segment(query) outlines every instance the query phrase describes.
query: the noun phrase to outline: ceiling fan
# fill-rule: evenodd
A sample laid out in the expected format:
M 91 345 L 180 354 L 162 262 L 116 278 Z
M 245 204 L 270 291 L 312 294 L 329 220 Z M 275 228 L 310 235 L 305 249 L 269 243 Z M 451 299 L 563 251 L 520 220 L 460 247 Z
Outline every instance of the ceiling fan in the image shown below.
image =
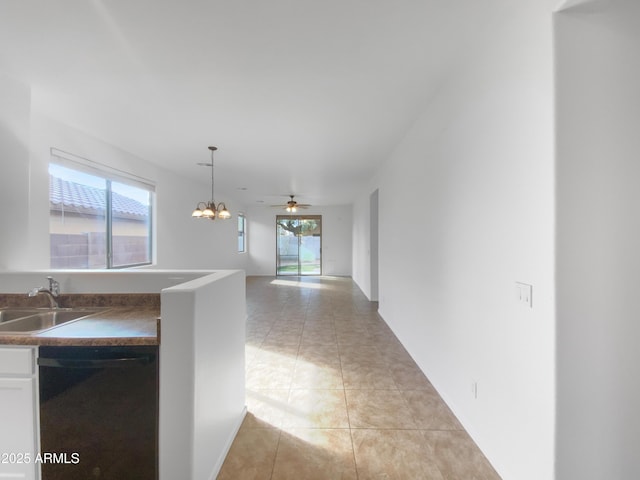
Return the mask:
M 295 201 L 294 199 L 294 195 L 289 195 L 290 199 L 290 200 L 285 203 L 287 204 L 281 205 L 271 205 L 272 207 L 276 207 L 283 208 L 288 212 L 293 213 L 297 211 L 297 209 L 301 208 L 303 209 L 307 208 L 311 206 L 310 204 L 301 204 Z

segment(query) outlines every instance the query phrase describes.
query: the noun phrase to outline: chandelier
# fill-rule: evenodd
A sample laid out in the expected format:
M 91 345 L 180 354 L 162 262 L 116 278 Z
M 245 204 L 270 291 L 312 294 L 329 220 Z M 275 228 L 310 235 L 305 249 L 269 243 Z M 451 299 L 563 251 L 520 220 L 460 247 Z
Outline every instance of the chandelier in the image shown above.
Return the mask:
M 218 148 L 214 146 L 209 146 L 208 148 L 211 152 L 211 163 L 197 163 L 201 166 L 211 167 L 211 200 L 208 202 L 199 202 L 196 208 L 192 213 L 192 217 L 197 218 L 201 218 L 213 220 L 217 218 L 222 219 L 227 219 L 231 218 L 231 214 L 227 209 L 223 201 L 216 205 L 214 198 L 214 152 Z

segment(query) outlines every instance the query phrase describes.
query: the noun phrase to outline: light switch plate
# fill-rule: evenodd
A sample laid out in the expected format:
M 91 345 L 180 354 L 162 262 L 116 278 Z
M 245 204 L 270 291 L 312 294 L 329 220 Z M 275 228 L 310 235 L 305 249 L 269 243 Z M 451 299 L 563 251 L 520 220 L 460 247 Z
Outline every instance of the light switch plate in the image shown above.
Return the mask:
M 532 285 L 519 282 L 516 282 L 516 299 L 522 304 L 532 309 Z

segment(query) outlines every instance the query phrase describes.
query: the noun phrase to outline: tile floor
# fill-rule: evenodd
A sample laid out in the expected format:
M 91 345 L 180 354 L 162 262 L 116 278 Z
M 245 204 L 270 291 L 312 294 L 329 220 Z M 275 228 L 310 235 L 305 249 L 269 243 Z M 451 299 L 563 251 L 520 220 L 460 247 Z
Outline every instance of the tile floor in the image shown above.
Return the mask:
M 246 357 L 247 415 L 218 476 L 219 480 L 270 479 L 312 480 L 316 479 L 479 480 L 496 480 L 500 478 L 390 330 L 376 313 L 376 304 L 368 301 L 351 279 L 339 277 L 248 277 L 247 282 L 248 311 Z

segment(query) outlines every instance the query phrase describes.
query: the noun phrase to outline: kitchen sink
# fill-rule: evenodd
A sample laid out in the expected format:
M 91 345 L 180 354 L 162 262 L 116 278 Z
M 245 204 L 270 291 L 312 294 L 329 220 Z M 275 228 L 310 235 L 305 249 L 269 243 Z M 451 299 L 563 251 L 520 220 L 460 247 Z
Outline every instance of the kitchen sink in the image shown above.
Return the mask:
M 5 333 L 34 333 L 43 331 L 71 321 L 89 316 L 104 310 L 96 308 L 73 308 L 39 309 L 6 308 L 0 310 L 0 334 Z
M 36 314 L 50 310 L 41 308 L 37 309 L 16 308 L 4 308 L 0 310 L 0 324 L 20 318 Z

